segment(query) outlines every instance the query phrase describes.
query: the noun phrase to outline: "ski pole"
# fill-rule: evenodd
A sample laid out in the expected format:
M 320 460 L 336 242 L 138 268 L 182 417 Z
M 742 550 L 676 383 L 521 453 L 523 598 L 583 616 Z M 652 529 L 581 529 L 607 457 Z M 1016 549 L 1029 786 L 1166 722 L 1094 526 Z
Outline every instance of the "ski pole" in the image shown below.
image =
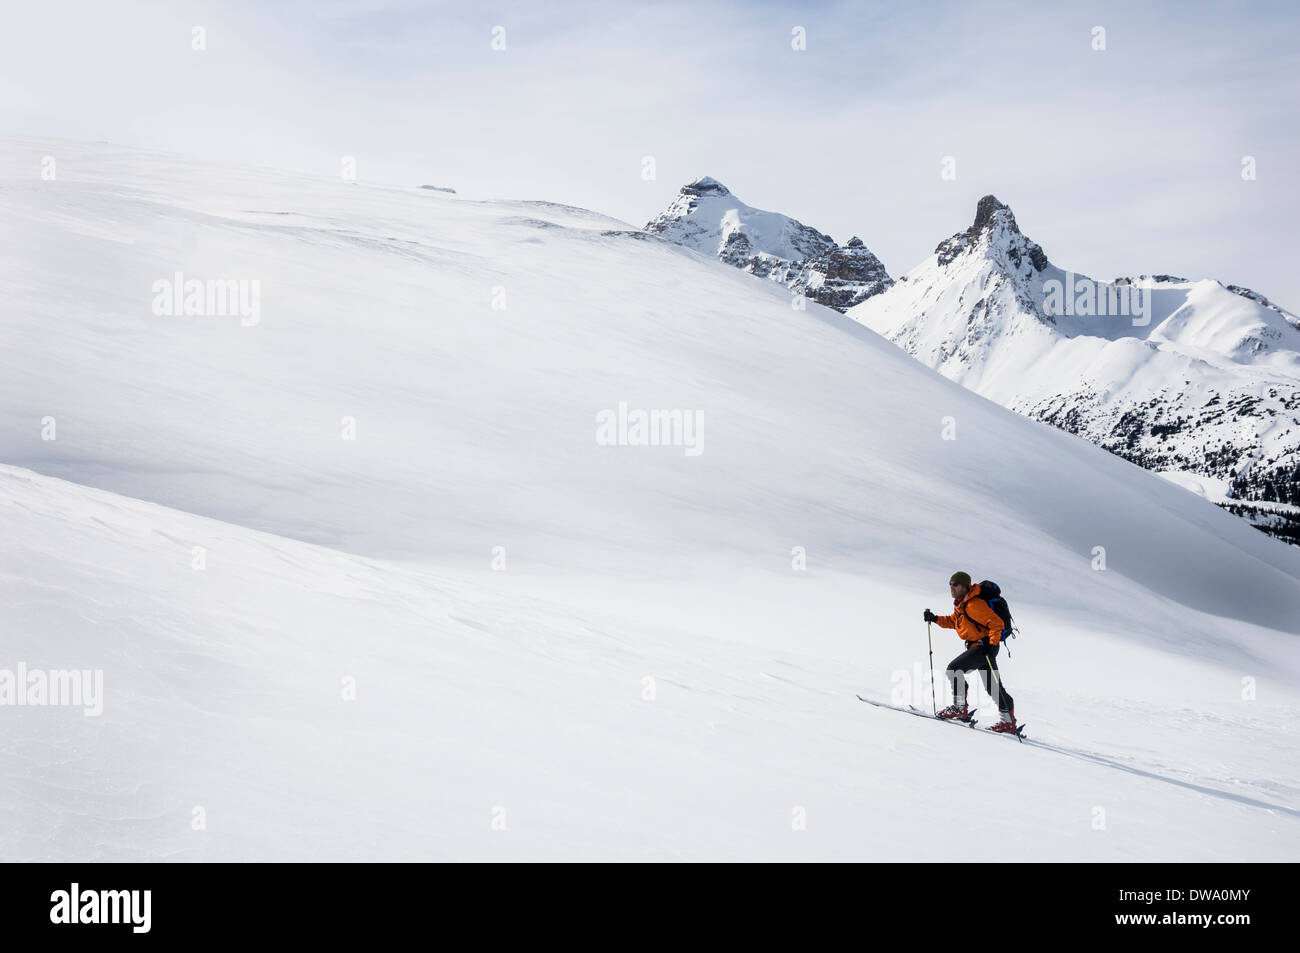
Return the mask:
M 929 645 L 930 671 L 931 677 L 932 708 L 937 717 L 936 685 L 935 681 L 933 661 L 933 650 L 931 628 L 932 624 L 927 621 L 927 638 Z

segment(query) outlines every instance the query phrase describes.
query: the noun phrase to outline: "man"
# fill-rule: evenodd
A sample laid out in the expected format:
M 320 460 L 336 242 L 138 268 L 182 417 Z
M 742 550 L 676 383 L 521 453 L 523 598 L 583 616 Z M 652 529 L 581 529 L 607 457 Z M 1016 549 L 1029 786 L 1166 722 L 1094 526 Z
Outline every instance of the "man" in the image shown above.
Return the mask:
M 955 629 L 966 645 L 966 650 L 948 664 L 946 675 L 953 689 L 954 704 L 939 712 L 939 717 L 970 720 L 966 699 L 967 685 L 965 673 L 977 669 L 981 672 L 984 685 L 990 696 L 997 699 L 1002 721 L 989 729 L 996 732 L 1014 732 L 1016 723 L 1012 698 L 1005 688 L 995 661 L 1003 633 L 1004 621 L 980 595 L 980 587 L 972 584 L 970 574 L 956 571 L 950 579 L 950 593 L 954 601 L 954 614 L 939 617 L 926 608 L 923 618 L 944 628 Z

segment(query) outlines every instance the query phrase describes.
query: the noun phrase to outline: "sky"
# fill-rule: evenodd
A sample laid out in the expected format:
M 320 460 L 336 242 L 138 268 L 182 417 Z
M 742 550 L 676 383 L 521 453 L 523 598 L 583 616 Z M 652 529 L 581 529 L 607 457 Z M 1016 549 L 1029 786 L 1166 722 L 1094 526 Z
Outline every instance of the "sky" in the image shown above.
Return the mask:
M 668 204 L 683 183 L 710 174 L 748 204 L 789 214 L 841 241 L 859 235 L 896 277 L 913 269 L 945 238 L 969 225 L 979 197 L 990 192 L 1012 206 L 1021 227 L 1059 266 L 1096 277 L 1161 272 L 1246 285 L 1300 312 L 1300 271 L 1294 268 L 1300 176 L 1300 5 L 1283 3 L 708 3 L 434 3 L 405 0 L 70 1 L 7 6 L 0 42 L 0 134 L 106 141 L 208 159 L 335 175 L 351 155 L 361 182 L 446 185 L 472 197 L 545 199 L 591 208 L 641 227 Z M 1243 179 L 1243 161 L 1253 161 L 1254 179 Z

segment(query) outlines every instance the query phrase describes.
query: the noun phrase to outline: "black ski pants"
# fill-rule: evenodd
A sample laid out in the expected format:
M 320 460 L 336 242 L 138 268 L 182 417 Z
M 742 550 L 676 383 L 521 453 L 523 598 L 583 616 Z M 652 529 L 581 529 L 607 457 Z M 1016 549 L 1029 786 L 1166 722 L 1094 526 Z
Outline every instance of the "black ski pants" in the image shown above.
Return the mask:
M 950 662 L 947 668 L 946 675 L 952 687 L 955 703 L 960 706 L 966 702 L 967 681 L 964 673 L 977 670 L 981 673 L 984 686 L 990 698 L 997 698 L 999 711 L 1013 710 L 1013 699 L 1006 689 L 996 663 L 999 646 L 976 642 Z

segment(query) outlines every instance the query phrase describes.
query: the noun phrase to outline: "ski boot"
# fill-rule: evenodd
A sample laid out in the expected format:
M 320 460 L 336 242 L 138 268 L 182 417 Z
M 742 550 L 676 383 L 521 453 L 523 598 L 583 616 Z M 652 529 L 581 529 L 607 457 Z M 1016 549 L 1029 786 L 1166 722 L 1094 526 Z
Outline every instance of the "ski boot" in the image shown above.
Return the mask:
M 1019 733 L 1017 727 L 1013 708 L 1012 710 L 1001 712 L 1002 720 L 997 724 L 990 726 L 989 730 L 994 732 L 1003 733 Z
M 966 703 L 959 705 L 953 704 L 938 712 L 937 717 L 944 719 L 954 719 L 962 721 L 971 721 L 971 716 Z

